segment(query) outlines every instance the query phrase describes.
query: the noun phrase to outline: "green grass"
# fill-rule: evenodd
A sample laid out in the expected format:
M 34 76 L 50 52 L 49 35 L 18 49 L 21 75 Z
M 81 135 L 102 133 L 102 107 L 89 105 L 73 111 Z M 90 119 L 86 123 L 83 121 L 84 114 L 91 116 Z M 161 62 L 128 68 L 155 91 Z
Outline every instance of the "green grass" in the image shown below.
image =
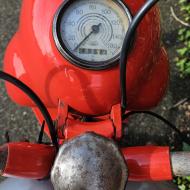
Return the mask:
M 181 76 L 190 76 L 190 27 L 184 26 L 182 26 L 178 33 L 178 39 L 182 44 L 182 46 L 176 50 L 178 55 L 176 59 L 175 60 L 177 66 L 181 74 Z M 190 23 L 190 1 L 188 0 L 179 0 L 179 5 L 182 17 L 182 20 L 187 23 Z

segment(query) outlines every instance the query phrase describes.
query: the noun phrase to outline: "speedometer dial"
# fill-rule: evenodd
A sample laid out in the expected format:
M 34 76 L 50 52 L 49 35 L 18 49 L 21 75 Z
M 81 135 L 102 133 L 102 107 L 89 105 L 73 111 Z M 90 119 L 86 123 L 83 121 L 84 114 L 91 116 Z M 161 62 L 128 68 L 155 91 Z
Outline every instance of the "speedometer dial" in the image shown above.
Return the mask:
M 57 46 L 60 52 L 72 63 L 84 68 L 91 69 L 104 69 L 116 64 L 120 54 L 125 35 L 128 29 L 129 25 L 131 21 L 131 17 L 129 12 L 125 5 L 121 1 L 105 0 L 69 0 L 64 2 L 56 15 L 54 22 L 54 38 Z

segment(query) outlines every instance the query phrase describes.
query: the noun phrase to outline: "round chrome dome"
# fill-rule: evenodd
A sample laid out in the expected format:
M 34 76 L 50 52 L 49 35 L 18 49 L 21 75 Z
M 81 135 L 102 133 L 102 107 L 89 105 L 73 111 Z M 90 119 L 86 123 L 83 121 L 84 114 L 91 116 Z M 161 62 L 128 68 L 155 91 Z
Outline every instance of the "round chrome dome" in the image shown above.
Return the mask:
M 118 190 L 124 190 L 127 180 L 128 174 L 126 165 L 124 159 L 119 150 L 117 146 L 113 141 L 93 133 L 87 133 L 83 135 L 75 138 L 75 139 L 65 142 L 63 146 L 61 147 L 53 167 L 51 174 L 51 179 L 55 190 Z

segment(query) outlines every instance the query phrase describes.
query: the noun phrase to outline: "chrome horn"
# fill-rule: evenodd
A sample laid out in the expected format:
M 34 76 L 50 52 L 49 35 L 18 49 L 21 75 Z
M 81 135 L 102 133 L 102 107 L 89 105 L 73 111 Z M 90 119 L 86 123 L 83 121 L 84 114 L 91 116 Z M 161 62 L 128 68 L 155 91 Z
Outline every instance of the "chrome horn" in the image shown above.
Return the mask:
M 61 147 L 53 167 L 51 174 L 51 179 L 55 190 L 117 190 L 124 190 L 127 180 L 128 174 L 127 167 L 125 163 L 124 159 L 119 150 L 116 144 L 111 140 L 98 135 L 93 133 L 87 133 L 83 135 L 75 138 L 75 139 L 65 142 L 63 146 Z

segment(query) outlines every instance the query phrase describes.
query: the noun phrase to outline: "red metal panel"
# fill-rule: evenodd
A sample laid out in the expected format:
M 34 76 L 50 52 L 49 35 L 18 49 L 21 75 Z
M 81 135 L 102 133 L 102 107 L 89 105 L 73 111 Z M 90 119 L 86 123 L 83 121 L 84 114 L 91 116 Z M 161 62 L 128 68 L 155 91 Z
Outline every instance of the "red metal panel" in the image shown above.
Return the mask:
M 9 143 L 8 145 L 7 143 L 8 154 L 6 166 L 3 172 L 3 176 L 8 177 L 22 177 L 32 179 L 43 179 L 49 175 L 55 158 L 56 152 L 54 147 L 45 145 L 26 143 Z
M 115 136 L 114 132 L 115 132 L 113 124 L 111 120 L 110 119 L 102 121 L 96 122 L 82 122 L 70 119 L 68 119 L 66 125 L 64 129 L 64 135 L 65 139 L 70 139 L 82 134 L 83 134 L 86 132 L 94 132 L 98 134 L 108 138 L 112 138 Z M 59 133 L 59 138 L 63 138 L 62 133 Z
M 60 54 L 55 45 L 52 35 L 52 24 L 55 13 L 63 0 L 56 0 L 52 1 L 42 0 L 23 0 L 19 29 L 9 45 L 5 57 L 4 69 L 9 73 L 16 77 L 31 87 L 41 98 L 48 108 L 54 108 L 58 106 L 58 99 L 62 100 L 68 105 L 78 112 L 90 115 L 103 115 L 109 113 L 113 105 L 120 103 L 119 67 L 117 66 L 107 70 L 99 71 L 95 71 L 85 70 L 72 65 Z M 127 70 L 127 95 L 129 99 L 129 109 L 145 109 L 156 105 L 164 94 L 168 78 L 168 62 L 166 54 L 161 51 L 160 38 L 160 21 L 158 8 L 153 8 L 141 24 L 135 37 L 133 48 L 129 60 Z M 32 102 L 19 90 L 7 83 L 7 89 L 9 94 L 13 100 L 22 105 L 34 106 Z M 134 15 L 146 0 L 124 0 Z
M 147 147 L 134 147 L 121 149 L 128 166 L 129 172 L 129 181 L 164 181 L 171 180 L 173 179 L 171 166 L 170 159 L 169 147 L 167 147 L 145 146 Z

